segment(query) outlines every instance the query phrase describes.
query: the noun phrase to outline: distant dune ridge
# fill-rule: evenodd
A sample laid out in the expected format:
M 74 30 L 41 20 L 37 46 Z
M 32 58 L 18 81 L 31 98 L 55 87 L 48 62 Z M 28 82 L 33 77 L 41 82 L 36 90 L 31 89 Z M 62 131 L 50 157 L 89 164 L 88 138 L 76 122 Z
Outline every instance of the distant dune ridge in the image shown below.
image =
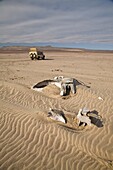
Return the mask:
M 56 49 L 50 50 L 44 50 L 47 60 L 31 61 L 27 52 L 20 53 L 9 50 L 11 53 L 0 53 L 0 169 L 3 170 L 32 170 L 30 169 L 37 170 L 82 170 L 108 170 L 113 169 L 113 70 L 112 72 L 113 64 L 113 53 L 93 51 L 85 51 L 77 52 L 74 50 L 65 49 L 56 51 Z M 56 76 L 61 76 L 74 78 L 79 82 L 76 87 L 76 93 L 65 96 L 60 96 L 59 88 L 54 85 L 50 84 L 43 89 L 43 94 L 37 91 L 33 91 L 31 88 L 34 84 L 46 80 L 51 80 Z M 78 126 L 76 118 L 80 108 L 84 108 L 88 109 L 92 112 L 91 121 L 91 126 Z M 55 121 L 48 117 L 49 108 L 62 111 L 66 119 L 66 123 Z

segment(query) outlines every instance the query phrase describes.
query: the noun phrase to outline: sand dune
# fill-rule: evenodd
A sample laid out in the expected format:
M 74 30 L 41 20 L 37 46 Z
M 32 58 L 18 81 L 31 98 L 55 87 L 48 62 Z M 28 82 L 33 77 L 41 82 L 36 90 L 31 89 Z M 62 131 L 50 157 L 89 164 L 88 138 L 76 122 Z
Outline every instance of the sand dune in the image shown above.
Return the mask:
M 68 54 L 63 48 L 63 51 L 46 51 L 47 60 L 34 61 L 30 61 L 27 53 L 0 54 L 0 169 L 3 170 L 45 170 L 87 170 L 101 170 L 113 169 L 113 94 L 113 90 L 112 86 L 113 82 L 113 60 L 112 53 L 102 52 L 82 52 L 76 53 L 73 51 L 68 49 Z M 75 78 L 80 81 L 81 81 L 91 88 L 78 84 L 76 94 L 72 94 L 67 97 L 60 97 L 58 87 L 51 85 L 47 86 L 42 92 L 33 91 L 31 88 L 32 85 L 43 80 L 50 79 L 59 75 Z M 100 116 L 102 120 L 92 118 L 92 126 L 78 127 L 76 123 L 76 116 L 80 108 L 83 108 L 84 106 Z M 51 120 L 47 115 L 50 107 L 56 109 L 62 110 L 66 116 L 67 124 L 65 124 Z

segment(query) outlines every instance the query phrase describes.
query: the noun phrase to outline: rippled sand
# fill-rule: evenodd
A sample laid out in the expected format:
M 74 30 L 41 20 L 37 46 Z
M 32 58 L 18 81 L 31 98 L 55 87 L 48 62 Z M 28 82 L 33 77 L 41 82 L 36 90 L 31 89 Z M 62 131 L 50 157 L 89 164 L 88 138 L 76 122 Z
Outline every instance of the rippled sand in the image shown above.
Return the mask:
M 113 169 L 113 53 L 105 52 L 70 50 L 64 49 L 66 50 L 45 50 L 46 60 L 31 61 L 27 53 L 14 53 L 13 51 L 9 53 L 0 53 L 0 169 L 3 170 L 102 170 Z M 91 88 L 80 85 L 82 84 L 77 85 L 77 90 L 75 95 L 72 94 L 67 97 L 61 97 L 59 94 L 59 90 L 56 86 L 52 85 L 45 88 L 42 93 L 40 92 L 34 91 L 29 87 L 43 80 L 49 79 L 61 75 L 68 77 L 72 77 L 85 84 Z M 92 120 L 92 127 L 77 127 L 75 119 L 79 109 L 85 107 L 96 113 L 101 117 L 101 121 L 96 119 Z M 47 116 L 50 107 L 56 109 L 63 111 L 68 121 L 67 124 L 52 121 Z

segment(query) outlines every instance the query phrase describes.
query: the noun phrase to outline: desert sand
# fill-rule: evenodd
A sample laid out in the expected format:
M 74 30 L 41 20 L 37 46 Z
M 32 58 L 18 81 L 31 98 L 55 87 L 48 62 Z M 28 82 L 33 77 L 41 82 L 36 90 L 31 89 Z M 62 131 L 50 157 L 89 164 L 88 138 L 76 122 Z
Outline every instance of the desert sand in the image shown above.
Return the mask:
M 94 51 L 71 49 L 54 49 L 45 48 L 44 52 L 46 56 L 46 60 L 40 60 L 34 61 L 30 60 L 27 50 L 21 52 L 15 47 L 14 49 L 10 47 L 9 49 L 1 50 L 0 53 L 0 169 L 3 170 L 104 170 L 113 169 L 113 52 L 103 51 Z M 80 85 L 82 84 L 77 85 L 76 93 L 62 98 L 59 94 L 59 88 L 53 85 L 48 86 L 41 92 L 34 91 L 30 88 L 35 84 L 46 79 L 52 79 L 56 76 L 62 76 L 67 77 L 72 77 L 79 81 L 84 83 L 86 86 Z M 101 117 L 102 120 L 94 119 L 91 126 L 77 127 L 76 122 L 76 116 L 80 108 L 84 108 L 85 107 L 97 114 Z M 53 121 L 47 115 L 50 107 L 51 108 L 62 110 L 67 118 L 67 124 Z

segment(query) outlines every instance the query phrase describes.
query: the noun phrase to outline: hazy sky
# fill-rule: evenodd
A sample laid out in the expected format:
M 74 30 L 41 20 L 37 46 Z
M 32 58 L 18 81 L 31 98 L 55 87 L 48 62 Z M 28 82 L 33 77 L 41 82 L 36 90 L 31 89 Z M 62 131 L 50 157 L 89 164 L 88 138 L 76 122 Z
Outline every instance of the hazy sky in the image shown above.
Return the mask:
M 7 42 L 20 42 L 25 43 L 23 42 L 28 42 L 39 43 L 37 42 L 52 44 L 52 43 L 63 44 L 72 44 L 70 45 L 77 44 L 100 44 L 113 46 L 113 0 L 0 0 L 0 42 L 4 43 Z

